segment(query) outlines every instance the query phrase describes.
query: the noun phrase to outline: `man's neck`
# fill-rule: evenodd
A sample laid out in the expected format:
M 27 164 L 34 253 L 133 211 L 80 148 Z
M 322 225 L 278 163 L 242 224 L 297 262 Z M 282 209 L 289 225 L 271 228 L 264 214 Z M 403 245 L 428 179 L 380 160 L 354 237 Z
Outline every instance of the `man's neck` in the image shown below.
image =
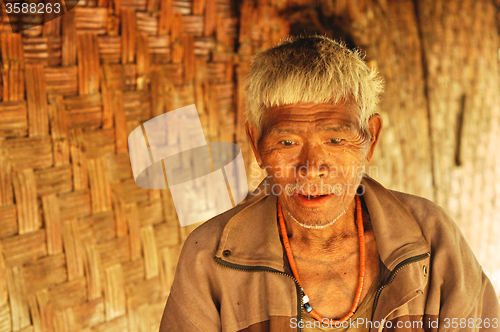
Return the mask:
M 348 207 L 345 214 L 343 215 L 331 225 L 324 228 L 316 229 L 303 227 L 298 223 L 285 211 L 283 211 L 287 232 L 292 249 L 317 255 L 336 256 L 350 250 L 345 248 L 345 244 L 353 240 L 357 241 L 358 231 L 355 221 L 355 209 L 356 203 L 354 199 Z

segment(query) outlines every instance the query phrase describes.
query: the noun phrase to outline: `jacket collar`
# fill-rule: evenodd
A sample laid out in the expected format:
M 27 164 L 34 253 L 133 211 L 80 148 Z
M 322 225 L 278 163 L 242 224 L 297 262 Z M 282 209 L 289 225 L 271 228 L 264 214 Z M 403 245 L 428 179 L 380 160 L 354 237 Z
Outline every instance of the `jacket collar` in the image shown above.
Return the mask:
M 232 264 L 256 267 L 266 267 L 285 272 L 283 249 L 279 233 L 279 227 L 277 221 L 277 196 L 271 193 L 272 183 L 268 177 L 264 179 L 246 204 L 248 205 L 231 218 L 224 228 L 216 255 L 219 259 Z M 389 270 L 393 270 L 396 265 L 407 258 L 429 252 L 429 246 L 422 234 L 420 227 L 410 213 L 394 195 L 380 184 L 366 175 L 361 182 L 365 189 L 363 196 L 370 216 L 381 260 Z

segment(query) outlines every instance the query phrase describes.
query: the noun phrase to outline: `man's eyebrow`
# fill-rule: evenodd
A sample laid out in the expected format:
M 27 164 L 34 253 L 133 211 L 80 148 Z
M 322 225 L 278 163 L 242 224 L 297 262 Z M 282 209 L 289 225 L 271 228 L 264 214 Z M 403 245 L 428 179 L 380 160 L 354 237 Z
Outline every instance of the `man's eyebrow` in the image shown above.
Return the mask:
M 336 125 L 327 125 L 319 127 L 319 130 L 327 132 L 341 132 L 350 131 L 353 129 L 352 125 L 351 125 L 347 123 L 342 123 L 344 124 Z M 299 129 L 283 128 L 279 127 L 275 127 L 271 129 L 270 128 L 269 135 L 278 134 L 299 134 L 303 132 L 303 131 Z
M 341 132 L 350 131 L 353 129 L 352 125 L 351 125 L 347 123 L 343 123 L 345 124 L 335 125 L 327 125 L 319 128 L 320 130 L 329 132 L 330 131 L 337 132 Z
M 269 132 L 269 135 L 276 134 L 298 134 L 302 132 L 302 130 L 290 129 L 277 127 L 273 127 Z

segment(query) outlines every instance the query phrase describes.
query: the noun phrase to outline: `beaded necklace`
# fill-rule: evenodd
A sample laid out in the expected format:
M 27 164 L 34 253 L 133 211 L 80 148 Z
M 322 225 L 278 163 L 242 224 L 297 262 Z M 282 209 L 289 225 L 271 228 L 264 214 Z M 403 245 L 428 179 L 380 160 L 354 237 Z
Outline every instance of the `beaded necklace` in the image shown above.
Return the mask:
M 353 304 L 348 314 L 339 320 L 323 318 L 315 311 L 309 303 L 309 300 L 305 292 L 303 297 L 304 307 L 308 313 L 317 320 L 323 323 L 325 320 L 329 322 L 329 324 L 334 325 L 341 323 L 351 318 L 358 307 L 360 300 L 363 288 L 365 272 L 365 240 L 361 204 L 360 198 L 356 194 L 357 218 L 358 234 L 360 246 L 360 269 L 356 294 Z M 278 212 L 281 234 L 282 232 L 283 241 L 291 268 L 294 276 L 301 286 L 301 290 L 304 291 L 301 284 L 294 259 L 286 230 L 286 228 L 283 217 L 281 204 L 278 199 Z

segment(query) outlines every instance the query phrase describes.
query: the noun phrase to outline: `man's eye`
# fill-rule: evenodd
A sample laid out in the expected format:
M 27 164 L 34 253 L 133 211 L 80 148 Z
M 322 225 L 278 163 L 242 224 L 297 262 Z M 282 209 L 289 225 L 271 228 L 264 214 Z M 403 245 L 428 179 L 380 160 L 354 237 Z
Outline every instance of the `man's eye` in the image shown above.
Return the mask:
M 285 140 L 278 142 L 286 146 L 290 146 L 294 144 L 293 141 L 289 140 Z
M 330 143 L 337 144 L 341 142 L 343 140 L 339 138 L 333 138 L 328 141 Z

